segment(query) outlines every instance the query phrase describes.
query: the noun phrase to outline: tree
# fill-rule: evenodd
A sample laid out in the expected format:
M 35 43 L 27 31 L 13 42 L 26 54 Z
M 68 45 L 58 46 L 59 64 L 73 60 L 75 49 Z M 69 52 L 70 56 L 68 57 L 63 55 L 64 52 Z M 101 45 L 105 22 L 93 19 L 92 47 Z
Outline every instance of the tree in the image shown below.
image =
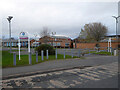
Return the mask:
M 50 36 L 50 30 L 49 32 L 48 27 L 43 27 L 43 29 L 40 33 L 41 38 L 42 37 L 46 36 Z
M 96 47 L 100 47 L 99 43 L 101 39 L 102 40 L 104 37 L 105 36 L 106 36 L 108 30 L 106 26 L 101 23 L 98 23 L 97 22 L 93 23 L 85 24 L 84 29 L 81 30 L 81 36 L 85 36 L 86 41 L 92 41 L 92 40 L 97 42 Z
M 100 23 L 91 23 L 89 24 L 85 24 L 84 29 L 81 29 L 80 36 L 79 37 L 85 36 L 83 37 L 87 40 L 93 40 L 97 42 L 98 42 L 104 38 L 105 35 L 106 37 L 107 31 L 108 30 L 106 26 Z
M 87 25 L 87 38 L 93 39 L 98 42 L 104 38 L 104 36 L 106 36 L 108 30 L 106 26 L 100 23 L 91 23 Z
M 45 44 L 47 44 L 48 40 L 48 37 L 50 37 L 50 32 L 47 27 L 43 27 L 43 29 L 40 33 L 41 39 L 42 37 L 42 42 Z

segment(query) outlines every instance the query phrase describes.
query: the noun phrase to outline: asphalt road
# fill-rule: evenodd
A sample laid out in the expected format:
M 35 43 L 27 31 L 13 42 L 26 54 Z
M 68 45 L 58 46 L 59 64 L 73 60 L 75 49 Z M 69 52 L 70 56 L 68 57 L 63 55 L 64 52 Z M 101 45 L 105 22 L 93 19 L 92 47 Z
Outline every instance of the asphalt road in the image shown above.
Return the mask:
M 112 62 L 114 63 L 111 63 L 103 65 L 91 67 L 83 69 L 75 69 L 60 71 L 43 74 L 41 74 L 30 76 L 24 77 L 11 79 L 5 80 L 3 80 L 3 88 L 118 88 L 118 75 L 117 77 L 118 71 L 118 63 L 116 62 Z
M 65 68 L 79 67 L 82 66 L 95 66 L 102 65 L 114 62 L 118 62 L 118 57 L 110 56 L 106 56 L 94 55 L 96 56 L 91 56 L 87 57 L 84 59 L 78 59 L 58 60 L 48 61 L 34 65 L 26 66 L 19 67 L 13 68 L 3 68 L 2 70 L 2 74 L 4 77 L 9 75 L 20 74 L 28 73 L 32 72 L 41 71 L 41 72 L 43 71 L 56 69 Z

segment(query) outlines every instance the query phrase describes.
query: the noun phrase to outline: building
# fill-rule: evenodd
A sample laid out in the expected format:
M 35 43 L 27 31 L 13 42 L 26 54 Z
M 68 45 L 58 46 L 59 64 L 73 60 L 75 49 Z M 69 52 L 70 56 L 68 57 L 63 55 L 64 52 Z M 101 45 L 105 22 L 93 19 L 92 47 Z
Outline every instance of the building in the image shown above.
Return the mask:
M 8 39 L 3 39 L 2 42 L 2 46 L 5 47 L 9 47 L 10 45 L 10 40 Z M 18 47 L 18 39 L 11 39 L 11 46 L 14 47 Z M 21 46 L 22 47 L 28 47 L 28 40 L 27 39 L 25 40 L 20 40 Z M 32 45 L 32 38 L 30 41 L 31 47 Z
M 45 36 L 40 38 L 39 40 L 40 44 L 48 44 L 54 46 L 52 47 L 65 48 L 70 48 L 71 46 L 71 38 L 65 36 L 61 36 L 56 35 L 52 36 Z
M 116 39 L 116 35 L 107 35 L 106 37 L 99 42 L 99 44 L 101 48 L 99 49 L 107 49 L 108 45 L 108 41 L 110 37 L 111 39 L 111 46 L 113 49 L 120 48 L 120 35 L 118 35 L 118 39 Z M 73 44 L 73 48 L 77 48 L 84 49 L 86 48 L 93 49 L 96 47 L 97 42 L 90 42 L 80 41 L 76 39 L 75 39 Z

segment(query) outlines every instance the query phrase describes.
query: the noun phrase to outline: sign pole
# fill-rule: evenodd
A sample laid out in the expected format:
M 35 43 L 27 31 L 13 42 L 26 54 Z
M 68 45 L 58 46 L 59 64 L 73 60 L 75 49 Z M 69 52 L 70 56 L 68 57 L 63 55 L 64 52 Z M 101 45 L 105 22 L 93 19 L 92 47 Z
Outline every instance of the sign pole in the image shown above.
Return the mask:
M 20 60 L 20 37 L 18 42 L 19 42 L 18 44 L 19 50 L 19 60 Z
M 28 35 L 28 51 L 30 54 L 30 39 Z

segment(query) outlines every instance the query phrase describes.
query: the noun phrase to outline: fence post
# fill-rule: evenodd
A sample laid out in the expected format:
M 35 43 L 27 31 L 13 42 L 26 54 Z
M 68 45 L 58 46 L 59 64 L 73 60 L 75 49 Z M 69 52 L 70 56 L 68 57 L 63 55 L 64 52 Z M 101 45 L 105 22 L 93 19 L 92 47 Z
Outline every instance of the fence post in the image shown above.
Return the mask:
M 32 64 L 31 52 L 29 52 L 29 64 Z
M 46 59 L 48 59 L 48 50 L 46 50 L 46 57 L 47 55 Z
M 13 56 L 13 65 L 16 66 L 16 53 L 14 51 Z
M 64 50 L 64 60 L 65 58 L 65 48 Z
M 38 62 L 38 52 L 36 50 L 36 62 Z
M 56 60 L 57 58 L 57 48 L 55 54 L 56 52 Z
M 42 62 L 44 60 L 43 55 L 43 49 L 41 52 L 41 56 Z
M 79 48 L 78 53 L 78 57 L 82 56 L 80 55 L 81 53 Z
M 89 50 L 89 56 L 90 54 L 90 48 Z
M 111 50 L 111 56 L 112 54 L 112 46 L 110 50 Z
M 114 51 L 114 56 L 118 55 L 117 54 L 116 48 Z
M 73 50 L 71 48 L 71 56 L 73 59 Z

